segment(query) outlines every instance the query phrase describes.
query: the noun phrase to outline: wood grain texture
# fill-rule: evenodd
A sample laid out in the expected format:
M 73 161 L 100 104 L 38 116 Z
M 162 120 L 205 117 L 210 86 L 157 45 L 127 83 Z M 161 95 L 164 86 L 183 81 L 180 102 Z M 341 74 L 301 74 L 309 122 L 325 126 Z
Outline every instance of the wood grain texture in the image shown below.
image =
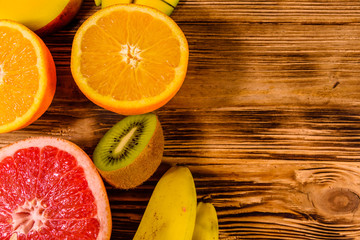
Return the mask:
M 250 0 L 181 0 L 172 17 L 183 30 L 188 39 L 190 50 L 189 68 L 183 87 L 171 101 L 156 112 L 162 124 L 165 138 L 164 162 L 152 178 L 136 189 L 124 191 L 107 186 L 113 217 L 113 239 L 132 239 L 156 182 L 171 164 L 183 164 L 189 166 L 194 176 L 199 199 L 205 198 L 214 203 L 219 215 L 220 239 L 230 240 L 241 239 L 360 239 L 360 161 L 360 2 L 344 0 L 280 0 L 276 1 Z M 85 0 L 76 19 L 60 31 L 44 39 L 55 59 L 58 78 L 57 90 L 53 103 L 45 114 L 36 122 L 24 129 L 0 135 L 0 146 L 31 136 L 46 135 L 61 137 L 77 143 L 91 156 L 98 141 L 109 128 L 124 117 L 105 110 L 88 101 L 75 85 L 70 72 L 70 56 L 72 39 L 77 29 L 85 19 L 98 10 L 92 0 Z

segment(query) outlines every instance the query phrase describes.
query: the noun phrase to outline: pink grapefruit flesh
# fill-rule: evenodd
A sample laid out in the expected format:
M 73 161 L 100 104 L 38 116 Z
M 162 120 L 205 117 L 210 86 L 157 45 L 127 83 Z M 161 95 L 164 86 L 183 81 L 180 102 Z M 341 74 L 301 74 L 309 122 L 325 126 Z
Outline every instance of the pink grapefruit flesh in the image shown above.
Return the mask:
M 108 198 L 103 182 L 89 157 L 76 145 L 65 140 L 49 137 L 42 137 L 23 140 L 0 149 L 0 240 L 31 240 L 74 239 L 101 240 L 110 239 L 111 231 L 111 216 Z

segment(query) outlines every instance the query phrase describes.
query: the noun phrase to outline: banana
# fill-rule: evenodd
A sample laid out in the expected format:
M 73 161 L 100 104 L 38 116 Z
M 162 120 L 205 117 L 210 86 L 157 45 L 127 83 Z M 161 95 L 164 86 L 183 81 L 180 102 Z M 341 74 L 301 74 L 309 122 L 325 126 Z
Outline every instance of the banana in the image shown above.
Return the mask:
M 159 10 L 170 16 L 177 5 L 179 1 L 180 0 L 135 0 L 134 3 L 148 6 Z
M 213 204 L 209 203 L 199 202 L 197 207 L 196 220 L 195 227 L 193 235 L 192 240 L 217 240 L 219 239 L 219 235 L 218 220 L 216 210 Z
M 116 4 L 123 4 L 132 3 L 132 0 L 102 0 L 101 7 L 102 5 L 102 8 L 108 7 L 108 6 Z
M 170 16 L 177 5 L 179 1 L 180 0 L 94 0 L 96 6 L 100 6 L 101 4 L 102 8 L 104 8 L 111 5 L 123 3 L 132 3 L 139 4 L 154 8 Z
M 100 6 L 102 2 L 101 0 L 94 0 L 96 6 Z
M 173 11 L 175 7 L 166 1 L 164 0 L 135 0 L 135 3 L 151 7 L 161 11 L 169 16 L 170 16 Z
M 197 202 L 196 191 L 194 181 L 191 172 L 187 167 L 181 166 L 176 166 L 170 168 L 161 178 L 157 184 L 153 192 L 136 233 L 133 240 L 191 240 L 195 225 Z
M 180 0 L 166 0 L 167 3 L 175 8 L 177 5 L 179 1 Z

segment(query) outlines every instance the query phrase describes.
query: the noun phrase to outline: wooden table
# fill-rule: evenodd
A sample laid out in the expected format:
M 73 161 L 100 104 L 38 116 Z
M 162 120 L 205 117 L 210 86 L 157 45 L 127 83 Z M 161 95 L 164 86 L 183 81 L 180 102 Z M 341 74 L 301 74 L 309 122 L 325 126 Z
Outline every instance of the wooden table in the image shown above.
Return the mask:
M 189 68 L 183 87 L 171 101 L 156 112 L 162 124 L 165 136 L 165 146 L 163 164 L 151 179 L 135 189 L 127 191 L 115 189 L 107 185 L 113 217 L 113 230 L 112 239 L 132 239 L 156 183 L 170 164 L 183 164 L 188 166 L 193 173 L 199 199 L 208 198 L 217 208 L 221 239 L 360 239 L 360 83 L 360 1 L 336 0 L 181 0 L 172 17 L 183 30 L 188 39 L 190 50 Z M 85 98 L 74 83 L 70 71 L 70 51 L 74 33 L 84 20 L 99 9 L 91 0 L 85 0 L 77 18 L 62 30 L 44 39 L 53 54 L 57 67 L 58 84 L 54 100 L 47 112 L 36 122 L 22 130 L 0 135 L 0 146 L 31 136 L 50 135 L 70 140 L 81 146 L 90 156 L 98 141 L 109 128 L 124 117 L 100 108 Z

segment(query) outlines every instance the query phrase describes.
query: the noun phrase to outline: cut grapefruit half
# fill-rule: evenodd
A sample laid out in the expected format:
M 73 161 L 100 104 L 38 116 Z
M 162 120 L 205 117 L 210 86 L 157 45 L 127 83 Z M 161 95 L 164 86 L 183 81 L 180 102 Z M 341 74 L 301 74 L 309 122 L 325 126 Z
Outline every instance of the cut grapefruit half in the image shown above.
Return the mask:
M 105 187 L 101 178 L 88 155 L 76 145 L 68 141 L 50 137 L 39 137 L 26 139 L 0 149 L 0 240 L 37 240 L 63 239 L 110 240 L 112 226 L 110 207 Z

